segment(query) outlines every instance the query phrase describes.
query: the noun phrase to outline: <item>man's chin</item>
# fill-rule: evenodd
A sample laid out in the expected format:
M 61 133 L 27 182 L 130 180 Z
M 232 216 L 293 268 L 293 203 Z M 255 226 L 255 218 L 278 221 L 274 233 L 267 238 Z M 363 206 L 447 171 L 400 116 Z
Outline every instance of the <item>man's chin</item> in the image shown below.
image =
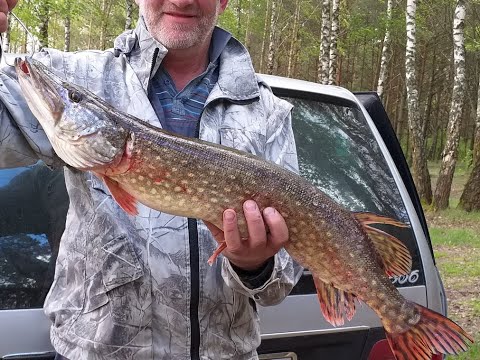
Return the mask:
M 156 37 L 153 33 L 153 36 L 168 49 L 174 50 L 187 49 L 199 44 L 198 36 L 196 36 L 193 34 L 188 34 L 182 33 L 184 34 L 169 34 L 166 37 L 165 34 L 160 34 Z

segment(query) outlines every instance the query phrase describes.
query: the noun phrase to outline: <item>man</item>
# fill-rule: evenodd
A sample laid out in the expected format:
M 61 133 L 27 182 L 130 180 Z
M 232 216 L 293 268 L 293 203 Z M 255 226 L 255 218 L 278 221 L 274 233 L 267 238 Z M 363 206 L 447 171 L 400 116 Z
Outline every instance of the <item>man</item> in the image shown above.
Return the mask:
M 52 321 L 51 340 L 57 352 L 68 359 L 257 359 L 256 350 L 260 342 L 259 325 L 255 304 L 272 305 L 282 301 L 292 288 L 300 270 L 283 249 L 288 240 L 288 230 L 282 217 L 273 207 L 261 210 L 250 200 L 244 203 L 249 235 L 248 239 L 240 238 L 235 211 L 225 209 L 223 230 L 202 222 L 161 213 L 140 205 L 138 216 L 130 216 L 120 209 L 100 180 L 91 174 L 65 168 L 65 179 L 70 199 L 70 205 L 58 255 L 54 282 L 45 302 L 45 312 Z M 143 119 L 158 127 L 251 152 L 295 171 L 297 167 L 289 104 L 273 96 L 269 88 L 256 77 L 247 50 L 225 31 L 215 27 L 218 16 L 225 10 L 228 0 L 137 0 L 141 16 L 136 30 L 125 32 L 116 39 L 114 49 L 103 52 L 62 53 L 51 48 L 34 55 L 67 80 L 88 88 L 118 108 Z M 61 165 L 22 97 L 12 69 L 6 69 L 0 75 L 4 91 L 0 93 L 3 110 L 0 120 L 0 131 L 7 129 L 12 135 L 0 145 L 0 167 L 26 165 L 41 159 L 53 167 Z M 227 248 L 211 268 L 206 263 L 216 246 L 212 233 L 218 242 L 226 240 Z M 5 13 L 15 5 L 15 0 L 0 0 L 0 10 Z M 0 14 L 0 30 L 6 30 L 4 14 Z

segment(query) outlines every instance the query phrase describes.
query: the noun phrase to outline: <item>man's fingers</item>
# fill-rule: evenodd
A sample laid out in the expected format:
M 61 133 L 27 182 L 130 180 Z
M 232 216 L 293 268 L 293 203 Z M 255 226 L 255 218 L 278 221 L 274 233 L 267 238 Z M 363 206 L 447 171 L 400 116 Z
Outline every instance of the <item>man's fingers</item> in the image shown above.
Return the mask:
M 1 12 L 0 13 L 0 33 L 2 33 L 6 32 L 8 27 L 7 16 L 5 13 Z
M 249 236 L 249 245 L 254 248 L 261 247 L 265 247 L 267 239 L 266 234 L 266 229 L 264 221 L 261 213 L 255 201 L 251 200 L 247 200 L 243 205 L 244 214 L 247 224 Z
M 224 230 L 223 228 L 225 242 L 227 243 L 227 247 L 229 251 L 233 253 L 237 252 L 241 249 L 242 245 L 242 241 L 240 235 L 237 222 L 237 217 L 235 211 L 231 209 L 226 209 L 223 214 L 223 222 Z
M 18 2 L 18 0 L 6 0 L 6 1 L 8 5 L 8 9 L 11 10 L 15 7 Z
M 9 9 L 9 4 L 4 0 L 0 0 L 0 12 L 4 14 L 6 19 L 6 14 L 8 13 Z
M 278 211 L 270 207 L 266 207 L 263 212 L 264 218 L 269 230 L 268 238 L 269 246 L 277 250 L 284 246 L 288 242 L 289 236 L 288 228 L 284 219 Z

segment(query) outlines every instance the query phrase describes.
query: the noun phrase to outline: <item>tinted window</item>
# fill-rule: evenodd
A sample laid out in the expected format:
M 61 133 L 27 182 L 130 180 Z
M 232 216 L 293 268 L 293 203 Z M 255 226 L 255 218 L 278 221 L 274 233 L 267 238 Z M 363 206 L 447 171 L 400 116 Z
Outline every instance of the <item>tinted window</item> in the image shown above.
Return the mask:
M 0 170 L 0 309 L 15 309 L 41 307 L 52 282 L 56 257 L 60 238 L 65 226 L 65 220 L 68 204 L 68 198 L 65 187 L 63 175 L 63 170 L 51 171 L 43 163 L 39 163 L 30 167 Z
M 386 161 L 361 111 L 353 104 L 345 104 L 333 103 L 323 98 L 312 98 L 311 94 L 304 98 L 283 97 L 294 105 L 293 116 L 293 123 L 301 174 L 333 199 L 348 209 L 355 212 L 372 212 L 395 218 L 405 222 L 409 222 L 406 210 Z M 381 228 L 404 241 L 413 257 L 413 269 L 418 276 L 411 277 L 399 284 L 397 278 L 396 283 L 401 286 L 408 286 L 424 284 L 424 280 L 417 246 L 411 229 L 400 229 L 389 226 Z M 304 279 L 293 293 L 311 292 L 315 289 L 309 279 Z

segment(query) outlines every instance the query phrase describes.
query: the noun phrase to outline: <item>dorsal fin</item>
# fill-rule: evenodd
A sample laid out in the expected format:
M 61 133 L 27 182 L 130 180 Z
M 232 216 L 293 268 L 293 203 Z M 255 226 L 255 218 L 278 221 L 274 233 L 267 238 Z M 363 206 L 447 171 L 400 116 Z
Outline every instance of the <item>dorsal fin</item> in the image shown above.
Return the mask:
M 376 214 L 371 212 L 356 212 L 353 214 L 357 220 L 363 224 L 361 225 L 380 224 L 392 225 L 394 226 L 404 228 L 409 227 L 409 225 L 395 219 L 381 215 Z
M 408 248 L 397 238 L 379 229 L 371 227 L 370 224 L 386 224 L 404 228 L 409 226 L 397 220 L 383 216 L 370 213 L 355 213 L 354 215 L 361 224 L 368 235 L 383 262 L 387 275 L 391 276 L 395 275 L 399 276 L 408 274 L 411 272 L 412 264 L 412 259 Z

